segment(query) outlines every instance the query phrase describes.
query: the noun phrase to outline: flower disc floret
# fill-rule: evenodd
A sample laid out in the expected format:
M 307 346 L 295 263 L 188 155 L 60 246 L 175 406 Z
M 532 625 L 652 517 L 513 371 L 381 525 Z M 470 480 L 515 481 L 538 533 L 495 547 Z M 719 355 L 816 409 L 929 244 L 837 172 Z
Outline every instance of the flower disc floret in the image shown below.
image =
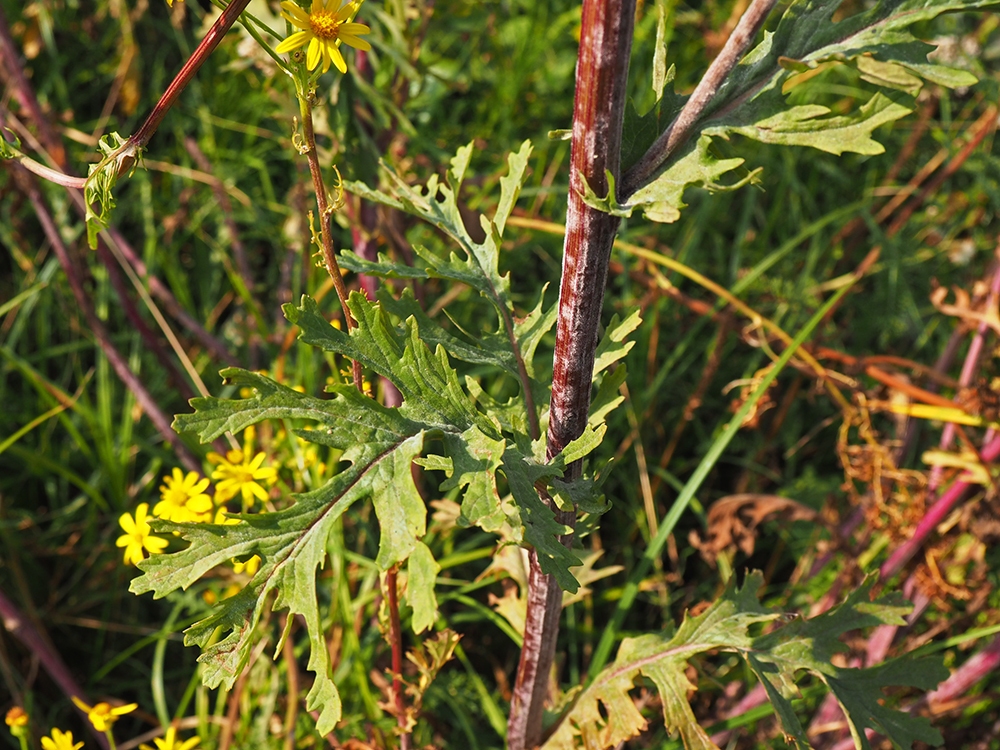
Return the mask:
M 308 44 L 306 60 L 308 70 L 314 70 L 322 60 L 322 73 L 328 72 L 331 62 L 342 73 L 346 73 L 348 67 L 338 46 L 343 43 L 361 50 L 371 50 L 371 45 L 360 36 L 370 33 L 370 28 L 364 24 L 348 21 L 360 5 L 362 0 L 355 0 L 341 4 L 343 0 L 313 0 L 309 13 L 290 0 L 285 0 L 281 5 L 281 15 L 300 30 L 285 39 L 274 50 L 280 54 L 292 51 Z

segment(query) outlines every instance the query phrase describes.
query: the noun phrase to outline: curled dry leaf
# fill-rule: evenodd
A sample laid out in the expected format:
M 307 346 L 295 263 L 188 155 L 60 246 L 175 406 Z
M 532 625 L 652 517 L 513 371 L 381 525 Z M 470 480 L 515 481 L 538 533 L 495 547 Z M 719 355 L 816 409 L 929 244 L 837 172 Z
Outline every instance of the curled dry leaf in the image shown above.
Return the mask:
M 975 299 L 965 290 L 954 286 L 955 302 L 951 304 L 945 302 L 948 295 L 948 288 L 938 286 L 930 293 L 930 302 L 943 314 L 960 318 L 969 325 L 975 326 L 983 322 L 1000 335 L 1000 316 L 994 304 L 987 309 L 982 298 L 977 295 Z
M 801 503 L 781 496 L 749 493 L 742 493 L 721 498 L 711 506 L 708 516 L 708 534 L 704 542 L 696 531 L 690 532 L 689 539 L 709 564 L 714 566 L 718 555 L 725 550 L 732 551 L 738 549 L 748 555 L 754 553 L 756 529 L 763 522 L 779 515 L 788 522 L 800 520 L 812 521 L 817 518 L 818 512 Z

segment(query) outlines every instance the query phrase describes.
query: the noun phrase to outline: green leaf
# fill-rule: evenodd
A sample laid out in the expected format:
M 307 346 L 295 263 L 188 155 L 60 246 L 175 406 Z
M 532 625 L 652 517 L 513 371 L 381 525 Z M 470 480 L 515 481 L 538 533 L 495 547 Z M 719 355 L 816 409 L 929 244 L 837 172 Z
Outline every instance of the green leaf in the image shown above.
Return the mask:
M 845 649 L 839 639 L 847 631 L 883 624 L 904 625 L 904 616 L 912 608 L 895 592 L 872 601 L 870 597 L 875 577 L 870 575 L 841 605 L 809 620 L 795 620 L 770 634 L 756 638 L 747 656 L 749 665 L 764 684 L 782 722 L 785 732 L 801 747 L 809 747 L 807 739 L 792 709 L 790 699 L 797 696 L 796 681 L 800 672 L 809 672 L 823 680 L 831 689 L 845 713 L 858 748 L 870 748 L 864 729 L 871 728 L 884 734 L 898 747 L 910 748 L 916 740 L 935 745 L 942 743 L 941 735 L 932 728 L 928 720 L 886 707 L 882 688 L 890 686 L 911 686 L 927 690 L 933 688 L 949 675 L 940 660 L 906 658 L 864 669 L 839 668 L 832 664 L 833 655 Z
M 581 564 L 579 559 L 560 541 L 560 537 L 571 534 L 573 530 L 556 520 L 555 513 L 540 499 L 535 482 L 550 480 L 553 475 L 553 468 L 535 463 L 529 460 L 511 445 L 503 454 L 502 471 L 507 479 L 511 494 L 517 506 L 523 528 L 524 541 L 534 547 L 543 572 L 553 575 L 563 591 L 576 592 L 580 584 L 569 570 Z
M 693 714 L 688 695 L 697 688 L 684 673 L 693 657 L 711 650 L 729 650 L 741 655 L 764 685 L 789 741 L 802 750 L 810 746 L 790 700 L 798 694 L 796 681 L 807 672 L 827 683 L 844 710 L 858 749 L 871 750 L 864 730 L 869 727 L 886 735 L 899 747 L 911 748 L 915 740 L 939 745 L 942 739 L 926 719 L 886 707 L 883 687 L 902 685 L 931 689 L 949 674 L 937 660 L 904 658 L 868 669 L 839 668 L 832 664 L 833 655 L 845 649 L 839 638 L 848 631 L 884 624 L 904 624 L 903 617 L 911 608 L 896 594 L 870 599 L 874 578 L 870 577 L 839 606 L 807 621 L 761 606 L 756 596 L 764 580 L 759 572 L 750 573 L 741 589 L 731 581 L 723 595 L 698 617 L 687 616 L 676 633 L 651 634 L 623 640 L 615 662 L 604 669 L 580 695 L 543 748 L 547 750 L 570 750 L 612 747 L 638 734 L 647 726 L 629 694 L 640 675 L 650 679 L 658 688 L 667 728 L 680 734 L 686 748 L 707 750 L 716 748 Z M 773 630 L 765 635 L 752 635 L 752 625 L 773 621 Z
M 441 569 L 430 549 L 419 541 L 408 560 L 407 600 L 413 609 L 412 624 L 414 632 L 420 633 L 433 626 L 437 618 L 437 602 L 434 592 L 436 578 Z
M 926 80 L 949 88 L 974 84 L 972 73 L 929 62 L 927 56 L 935 47 L 914 37 L 908 28 L 949 12 L 997 7 L 997 0 L 883 0 L 867 11 L 835 22 L 832 18 L 842 3 L 828 0 L 796 0 L 789 4 L 774 32 L 765 32 L 762 41 L 733 69 L 697 122 L 687 144 L 671 155 L 649 182 L 621 201 L 612 184 L 608 197 L 597 197 L 587 187 L 585 199 L 589 205 L 615 215 L 628 216 L 639 206 L 650 220 L 670 223 L 678 218 L 686 188 L 722 189 L 716 180 L 743 163 L 738 159 L 718 159 L 709 149 L 711 138 L 728 138 L 734 133 L 767 143 L 812 147 L 836 154 L 847 152 L 878 154 L 884 149 L 872 136 L 875 129 L 912 112 L 912 100 Z M 877 91 L 850 109 L 831 117 L 829 108 L 814 101 L 790 107 L 781 91 L 790 78 L 830 61 L 855 67 L 863 80 L 890 93 L 903 92 L 910 97 L 905 100 Z M 630 168 L 673 120 L 685 100 L 672 93 L 668 85 L 663 101 L 641 118 L 627 107 L 623 139 L 622 167 Z M 824 94 L 822 87 L 810 79 L 795 88 L 797 101 Z M 725 188 L 732 189 L 757 181 L 756 170 Z
M 737 588 L 732 580 L 720 598 L 698 617 L 687 616 L 675 634 L 651 634 L 623 640 L 616 659 L 577 698 L 569 713 L 564 716 L 556 731 L 542 747 L 546 750 L 574 750 L 578 748 L 610 748 L 639 734 L 646 726 L 646 721 L 638 711 L 629 693 L 640 674 L 651 679 L 659 690 L 666 727 L 672 732 L 679 732 L 687 748 L 715 748 L 705 731 L 700 727 L 688 700 L 688 692 L 695 688 L 685 674 L 690 659 L 700 653 L 720 648 L 747 648 L 753 643 L 748 630 L 752 624 L 777 619 L 779 615 L 766 610 L 757 602 L 756 592 L 764 580 L 759 573 L 750 574 L 743 588 Z
M 12 159 L 22 156 L 19 150 L 21 146 L 21 141 L 13 131 L 5 127 L 0 128 L 0 158 L 5 159 Z
M 432 224 L 454 240 L 462 253 L 436 254 L 422 245 L 414 248 L 422 264 L 420 269 L 395 263 L 381 254 L 377 261 L 366 261 L 345 250 L 341 257 L 342 266 L 351 270 L 377 276 L 407 279 L 439 278 L 471 286 L 491 303 L 498 318 L 494 330 L 459 335 L 430 319 L 418 306 L 411 293 L 405 292 L 395 301 L 388 292 L 380 292 L 379 299 L 385 309 L 400 318 L 414 318 L 426 343 L 433 347 L 440 344 L 450 356 L 470 363 L 496 366 L 515 378 L 522 390 L 522 403 L 510 403 L 503 418 L 505 426 L 515 430 L 538 420 L 548 400 L 548 385 L 535 380 L 534 354 L 538 344 L 555 323 L 557 310 L 555 305 L 544 309 L 544 287 L 535 307 L 522 319 L 517 318 L 510 299 L 509 276 L 499 274 L 499 254 L 503 231 L 526 179 L 531 143 L 525 140 L 518 152 L 508 155 L 508 174 L 501 179 L 501 195 L 493 218 L 480 217 L 486 237 L 482 243 L 475 242 L 469 234 L 458 206 L 458 195 L 471 155 L 471 145 L 462 147 L 452 160 L 447 180 L 442 182 L 435 175 L 423 186 L 412 187 L 384 164 L 385 183 L 391 186 L 390 192 L 374 190 L 359 182 L 345 184 L 347 189 L 365 198 L 397 208 Z M 529 389 L 535 412 L 529 419 L 527 399 Z
M 871 728 L 891 739 L 894 745 L 908 750 L 918 741 L 934 746 L 943 745 L 943 738 L 926 717 L 917 716 L 884 707 L 882 688 L 892 686 L 911 686 L 926 690 L 933 689 L 950 674 L 939 658 L 909 659 L 904 657 L 872 668 L 853 670 L 838 670 L 838 676 L 828 678 L 827 682 L 847 716 L 856 745 L 864 750 L 870 750 L 865 728 Z
M 86 216 L 88 243 L 91 249 L 96 249 L 98 233 L 107 227 L 110 214 L 115 205 L 112 190 L 123 172 L 133 169 L 141 157 L 141 149 L 115 132 L 101 137 L 98 144 L 99 150 L 104 156 L 101 162 L 90 166 L 85 188 Z
M 342 254 L 342 265 L 351 270 L 381 276 L 394 276 L 402 278 L 435 277 L 465 284 L 477 290 L 494 305 L 502 321 L 511 309 L 509 294 L 509 275 L 500 275 L 498 268 L 500 240 L 507 221 L 526 178 L 527 165 L 532 149 L 530 141 L 525 141 L 519 151 L 508 156 L 508 175 L 501 179 L 501 196 L 493 219 L 480 218 L 486 237 L 482 244 L 473 240 L 465 226 L 457 201 L 458 194 L 471 154 L 471 144 L 461 148 L 454 158 L 446 181 L 441 181 L 434 174 L 423 187 L 411 187 L 383 162 L 383 173 L 392 189 L 392 194 L 372 189 L 360 182 L 345 182 L 345 189 L 369 200 L 393 207 L 422 219 L 435 226 L 455 241 L 465 255 L 463 259 L 453 252 L 447 257 L 440 257 L 420 246 L 413 248 L 427 267 L 419 271 L 395 264 L 380 256 L 378 263 L 365 262 L 349 251 Z
M 683 156 L 671 167 L 651 182 L 638 190 L 623 204 L 619 204 L 615 197 L 615 182 L 611 174 L 607 173 L 609 192 L 605 198 L 598 198 L 585 180 L 583 199 L 588 205 L 616 216 L 629 217 L 635 208 L 641 208 L 645 217 L 653 221 L 671 223 L 680 218 L 680 210 L 687 206 L 682 200 L 684 191 L 691 186 L 700 186 L 714 192 L 735 190 L 747 184 L 757 184 L 760 170 L 751 172 L 735 182 L 727 185 L 718 183 L 719 178 L 743 165 L 744 158 L 719 159 L 711 151 L 711 139 L 707 134 L 700 137 L 694 147 L 686 149 Z
M 634 331 L 642 322 L 640 311 L 637 307 L 629 313 L 622 321 L 616 313 L 611 319 L 595 351 L 595 360 L 593 373 L 595 377 L 613 364 L 623 359 L 632 348 L 635 342 L 627 341 L 626 337 Z
M 673 80 L 675 73 L 672 65 L 669 72 L 667 66 L 667 8 L 663 2 L 657 2 L 657 15 L 656 36 L 654 46 L 653 65 L 652 86 L 657 102 L 661 100 L 665 85 Z
M 912 108 L 901 104 L 880 93 L 876 94 L 859 109 L 846 115 L 827 117 L 830 112 L 828 107 L 817 105 L 796 106 L 764 119 L 759 120 L 750 126 L 733 126 L 705 129 L 706 134 L 727 137 L 729 133 L 740 134 L 765 143 L 802 146 L 808 146 L 838 155 L 847 152 L 872 155 L 884 153 L 884 147 L 871 137 L 873 130 L 881 125 L 894 121 L 909 114 Z

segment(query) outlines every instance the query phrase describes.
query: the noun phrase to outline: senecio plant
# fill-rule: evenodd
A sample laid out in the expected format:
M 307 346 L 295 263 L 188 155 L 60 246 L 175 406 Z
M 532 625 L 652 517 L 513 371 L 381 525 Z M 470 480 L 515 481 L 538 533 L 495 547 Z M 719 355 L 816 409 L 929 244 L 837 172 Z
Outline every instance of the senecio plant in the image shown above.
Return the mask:
M 456 635 L 421 636 L 437 622 L 436 576 L 441 569 L 426 541 L 428 508 L 414 480 L 414 465 L 434 473 L 460 502 L 459 526 L 479 528 L 528 551 L 526 622 L 505 740 L 511 749 L 615 748 L 647 726 L 629 693 L 641 675 L 659 690 L 664 722 L 690 748 L 715 748 L 688 703 L 693 686 L 685 672 L 700 653 L 726 651 L 738 655 L 764 687 L 790 744 L 804 749 L 809 743 L 791 702 L 801 680 L 809 674 L 837 697 L 858 748 L 870 748 L 868 730 L 879 732 L 901 747 L 942 741 L 927 719 L 884 706 L 883 687 L 905 685 L 929 690 L 948 674 L 938 661 L 911 658 L 857 670 L 833 665 L 842 633 L 866 626 L 901 623 L 909 607 L 893 592 L 873 598 L 871 578 L 826 613 L 806 620 L 763 606 L 757 596 L 763 576 L 751 572 L 698 615 L 687 614 L 679 627 L 619 640 L 618 631 L 644 577 L 707 473 L 753 406 L 848 285 L 841 286 L 755 382 L 755 389 L 680 493 L 627 586 L 595 654 L 585 683 L 550 703 L 550 685 L 563 593 L 579 590 L 580 535 L 615 509 L 601 491 L 600 468 L 585 464 L 604 436 L 606 415 L 620 403 L 629 333 L 640 323 L 637 312 L 600 329 L 600 317 L 611 249 L 620 221 L 638 211 L 650 221 L 675 222 L 686 189 L 730 190 L 767 179 L 739 158 L 718 158 L 712 143 L 737 135 L 767 143 L 863 154 L 881 153 L 872 131 L 909 113 L 925 81 L 953 88 L 975 82 L 971 74 L 928 61 L 933 46 L 914 37 L 908 28 L 946 12 L 988 8 L 988 0 L 879 0 L 857 15 L 834 19 L 840 0 L 792 0 L 772 15 L 776 0 L 753 0 L 723 48 L 690 96 L 673 91 L 674 66 L 667 66 L 663 9 L 653 65 L 656 103 L 648 113 L 635 112 L 625 98 L 636 0 L 583 0 L 572 127 L 563 134 L 572 141 L 563 261 L 558 304 L 517 311 L 511 301 L 510 277 L 498 271 L 501 240 L 525 179 L 531 144 L 525 141 L 509 157 L 494 215 L 481 218 L 482 241 L 475 239 L 464 223 L 456 200 L 472 156 L 471 145 L 458 149 L 443 178 L 412 186 L 384 165 L 382 188 L 338 180 L 318 162 L 311 109 L 322 74 L 347 71 L 345 46 L 368 50 L 361 0 L 282 1 L 285 35 L 243 15 L 249 0 L 232 0 L 147 121 L 131 138 L 110 137 L 102 145 L 106 157 L 85 182 L 52 173 L 5 144 L 6 155 L 44 176 L 87 191 L 93 239 L 107 220 L 113 182 L 133 168 L 166 111 L 230 26 L 239 18 L 291 79 L 301 109 L 296 146 L 308 162 L 317 204 L 315 242 L 338 293 L 347 325 L 339 330 L 310 296 L 282 308 L 305 343 L 350 361 L 350 382 L 332 382 L 324 398 L 302 393 L 255 372 L 230 367 L 221 374 L 244 395 L 236 399 L 196 398 L 173 426 L 207 442 L 242 433 L 262 420 L 289 420 L 300 439 L 340 452 L 340 469 L 321 487 L 292 497 L 277 510 L 216 517 L 202 477 L 177 473 L 164 486 L 164 507 L 150 523 L 146 506 L 122 521 L 124 555 L 141 569 L 130 590 L 160 597 L 187 587 L 229 561 L 258 560 L 244 586 L 186 631 L 185 643 L 202 648 L 203 680 L 208 686 L 232 685 L 248 662 L 262 615 L 268 607 L 297 616 L 308 631 L 311 684 L 305 701 L 321 735 L 333 731 L 342 717 L 317 582 L 337 520 L 355 503 L 372 503 L 380 528 L 377 560 L 388 605 L 400 743 L 406 748 L 419 699 L 406 706 L 402 680 L 399 594 L 412 611 L 412 630 L 434 656 L 419 663 L 429 681 L 455 649 Z M 414 265 L 334 251 L 330 224 L 343 190 L 414 216 L 448 235 L 455 251 L 442 256 L 417 245 Z M 453 332 L 429 316 L 410 292 L 347 293 L 341 268 L 373 277 L 442 280 L 476 289 L 495 323 L 485 331 Z M 855 110 L 835 113 L 810 101 L 811 72 L 829 65 L 850 66 L 878 90 Z M 460 361 L 501 373 L 517 386 L 516 395 L 501 403 L 455 368 Z M 249 452 L 228 458 L 230 497 L 271 477 Z M 378 377 L 399 391 L 394 403 L 381 404 L 364 384 Z M 551 372 L 538 346 L 554 327 L 555 346 Z M 175 535 L 187 544 L 173 553 L 154 540 Z M 542 709 L 560 707 L 545 727 Z

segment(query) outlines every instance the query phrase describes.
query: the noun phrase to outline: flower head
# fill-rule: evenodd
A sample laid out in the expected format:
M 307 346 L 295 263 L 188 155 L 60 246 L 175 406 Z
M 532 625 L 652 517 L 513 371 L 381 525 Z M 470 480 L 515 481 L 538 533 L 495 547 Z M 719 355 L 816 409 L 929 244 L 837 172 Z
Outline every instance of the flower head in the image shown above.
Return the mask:
M 151 536 L 151 529 L 147 519 L 148 503 L 141 503 L 136 509 L 134 520 L 130 514 L 126 513 L 121 516 L 119 522 L 125 533 L 116 540 L 116 546 L 125 548 L 124 557 L 124 562 L 138 565 L 145 557 L 143 550 L 147 551 L 151 554 L 161 553 L 167 545 L 167 541 L 158 537 Z
M 85 744 L 81 741 L 74 744 L 71 731 L 63 732 L 57 728 L 52 728 L 51 737 L 43 737 L 41 740 L 41 747 L 45 750 L 78 750 Z
M 12 735 L 19 738 L 25 736 L 27 731 L 26 727 L 29 721 L 29 715 L 19 706 L 14 706 L 7 711 L 5 715 L 5 722 L 9 728 Z
M 132 712 L 139 706 L 135 703 L 113 707 L 106 702 L 100 702 L 91 707 L 75 696 L 71 696 L 72 701 L 79 709 L 87 714 L 88 719 L 98 732 L 106 732 L 119 716 Z
M 176 737 L 176 727 L 170 726 L 166 731 L 164 738 L 154 738 L 155 748 L 145 744 L 140 744 L 140 750 L 189 750 L 197 745 L 200 741 L 200 737 L 194 737 L 182 742 L 178 743 Z
M 331 62 L 342 73 L 346 73 L 348 67 L 338 46 L 342 42 L 361 50 L 371 50 L 370 44 L 359 36 L 370 33 L 370 28 L 363 24 L 348 21 L 357 10 L 363 0 L 354 0 L 344 3 L 340 0 L 313 0 L 308 13 L 291 0 L 285 0 L 281 5 L 281 15 L 300 30 L 294 33 L 279 44 L 275 50 L 279 54 L 292 51 L 308 44 L 306 63 L 309 70 L 315 69 L 322 59 L 322 73 L 328 72 Z
M 161 500 L 153 508 L 153 515 L 168 520 L 179 522 L 198 520 L 200 516 L 212 510 L 213 506 L 212 500 L 204 491 L 210 483 L 208 478 L 199 478 L 198 474 L 192 471 L 185 474 L 178 468 L 173 468 L 172 476 L 164 477 L 164 484 L 160 486 Z
M 225 502 L 241 493 L 244 508 L 252 506 L 255 498 L 265 501 L 268 494 L 259 482 L 274 482 L 277 472 L 271 467 L 261 468 L 266 454 L 258 453 L 251 459 L 241 451 L 230 451 L 224 460 L 216 454 L 214 462 L 218 464 L 211 477 L 217 480 L 215 498 L 218 502 Z M 209 455 L 211 461 L 214 457 Z

